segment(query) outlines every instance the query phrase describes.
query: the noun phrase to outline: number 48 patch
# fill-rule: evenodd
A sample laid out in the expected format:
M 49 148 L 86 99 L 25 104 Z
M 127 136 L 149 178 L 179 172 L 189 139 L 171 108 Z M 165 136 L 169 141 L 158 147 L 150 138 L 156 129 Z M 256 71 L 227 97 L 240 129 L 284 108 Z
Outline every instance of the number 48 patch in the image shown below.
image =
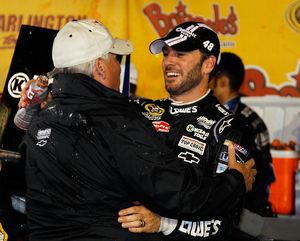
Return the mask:
M 208 40 L 204 41 L 203 44 L 204 48 L 208 49 L 210 51 L 213 49 L 214 45 L 213 43 Z

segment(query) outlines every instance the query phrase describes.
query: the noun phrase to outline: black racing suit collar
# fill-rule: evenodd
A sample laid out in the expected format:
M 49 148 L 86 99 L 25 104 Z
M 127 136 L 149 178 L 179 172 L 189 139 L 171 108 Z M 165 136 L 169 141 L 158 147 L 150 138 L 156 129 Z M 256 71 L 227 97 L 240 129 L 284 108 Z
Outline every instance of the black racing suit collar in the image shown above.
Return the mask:
M 192 105 L 196 103 L 197 103 L 202 100 L 207 96 L 212 93 L 211 89 L 208 89 L 204 95 L 197 99 L 190 102 L 186 102 L 178 101 L 175 100 L 170 97 L 168 98 L 171 102 L 172 105 L 177 106 L 185 106 Z
M 169 98 L 169 103 L 170 101 L 169 108 L 169 113 L 172 115 L 193 114 L 197 113 L 200 108 L 205 108 L 213 103 L 212 99 L 216 97 L 213 96 L 213 92 L 209 89 L 205 94 L 198 99 L 191 102 L 186 103 L 171 101 L 173 100 Z

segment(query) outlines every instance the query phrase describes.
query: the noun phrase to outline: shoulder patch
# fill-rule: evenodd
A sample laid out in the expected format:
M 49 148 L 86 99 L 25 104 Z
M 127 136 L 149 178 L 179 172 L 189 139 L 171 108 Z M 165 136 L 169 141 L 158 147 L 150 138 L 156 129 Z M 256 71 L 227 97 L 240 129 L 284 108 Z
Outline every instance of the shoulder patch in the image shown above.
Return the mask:
M 228 115 L 231 113 L 229 111 L 224 108 L 226 107 L 224 107 L 220 104 L 216 104 L 215 106 L 218 110 L 220 112 L 224 115 Z
M 228 128 L 230 128 L 235 121 L 235 115 L 231 113 L 228 115 L 223 116 L 223 118 L 219 119 L 215 125 L 213 127 L 214 136 L 218 143 L 219 137 L 226 129 L 226 132 Z
M 226 128 L 231 126 L 231 123 L 233 119 L 233 118 L 226 120 L 225 121 L 224 119 L 221 125 L 218 130 L 218 133 L 221 134 L 224 130 Z

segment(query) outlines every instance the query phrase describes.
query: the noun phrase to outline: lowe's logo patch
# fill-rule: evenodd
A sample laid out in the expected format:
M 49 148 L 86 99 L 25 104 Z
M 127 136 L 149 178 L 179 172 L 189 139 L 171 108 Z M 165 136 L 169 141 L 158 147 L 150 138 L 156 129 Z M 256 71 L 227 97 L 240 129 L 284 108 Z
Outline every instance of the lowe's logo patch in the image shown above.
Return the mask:
M 195 113 L 197 112 L 197 106 L 183 107 L 176 107 L 170 106 L 170 109 L 169 110 L 170 114 L 174 115 L 178 114 Z
M 220 228 L 221 224 L 222 226 L 222 220 L 212 219 L 210 220 L 206 220 L 194 222 L 190 221 L 182 221 L 180 226 L 179 229 L 180 232 L 187 234 L 194 237 L 209 237 L 215 235 L 219 232 Z

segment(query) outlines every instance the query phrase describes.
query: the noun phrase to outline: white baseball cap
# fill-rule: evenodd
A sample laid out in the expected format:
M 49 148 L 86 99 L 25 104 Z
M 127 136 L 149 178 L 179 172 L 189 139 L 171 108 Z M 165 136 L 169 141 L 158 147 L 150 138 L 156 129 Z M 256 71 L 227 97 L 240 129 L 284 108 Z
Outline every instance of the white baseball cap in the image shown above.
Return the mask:
M 74 20 L 66 24 L 57 34 L 54 40 L 52 50 L 52 55 L 53 63 L 55 68 L 62 68 L 69 67 L 88 62 L 103 56 L 108 53 L 112 53 L 120 55 L 129 55 L 133 49 L 131 42 L 127 40 L 117 39 L 113 38 L 107 28 L 103 24 L 96 20 L 92 19 L 86 19 L 82 20 Z

